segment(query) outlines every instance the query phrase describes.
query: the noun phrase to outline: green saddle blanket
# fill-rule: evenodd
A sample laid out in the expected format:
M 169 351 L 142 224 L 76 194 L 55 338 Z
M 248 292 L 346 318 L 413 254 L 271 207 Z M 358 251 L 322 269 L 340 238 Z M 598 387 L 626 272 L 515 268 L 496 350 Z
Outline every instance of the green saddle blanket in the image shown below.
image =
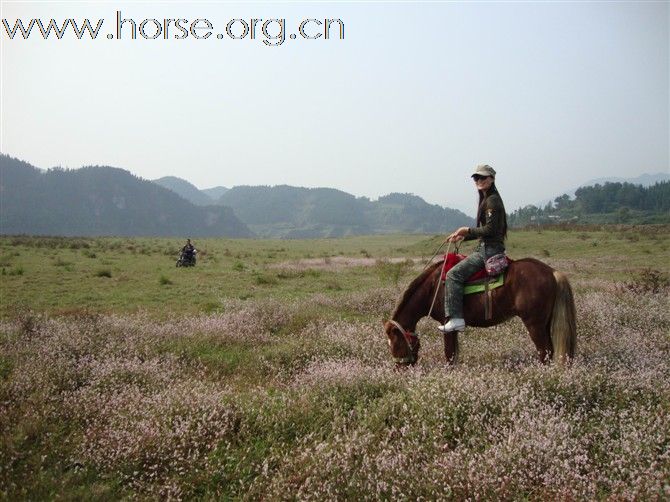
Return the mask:
M 465 295 L 478 293 L 486 291 L 486 288 L 484 282 L 479 283 L 466 284 L 464 288 L 464 293 Z M 492 280 L 489 284 L 489 290 L 497 288 L 504 284 L 504 272 Z

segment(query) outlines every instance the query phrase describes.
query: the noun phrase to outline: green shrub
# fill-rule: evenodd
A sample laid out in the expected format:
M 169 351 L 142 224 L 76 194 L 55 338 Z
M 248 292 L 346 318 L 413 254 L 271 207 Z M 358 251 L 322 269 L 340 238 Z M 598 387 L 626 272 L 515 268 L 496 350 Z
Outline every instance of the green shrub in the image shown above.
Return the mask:
M 404 275 L 410 269 L 413 264 L 412 260 L 405 260 L 401 262 L 393 263 L 387 260 L 377 260 L 376 265 L 377 272 L 382 280 L 389 281 L 393 283 L 396 287 L 398 285 L 400 277 Z
M 646 293 L 651 293 L 653 294 L 670 292 L 670 279 L 667 273 L 651 268 L 646 268 L 633 277 L 629 280 L 618 286 L 618 290 L 626 290 L 637 294 Z
M 202 305 L 202 311 L 206 313 L 212 313 L 217 311 L 221 309 L 221 304 L 218 302 L 210 301 Z
M 326 290 L 337 291 L 342 290 L 342 288 L 341 284 L 337 281 L 333 279 L 326 281 L 325 286 Z
M 260 285 L 274 285 L 278 283 L 277 277 L 267 274 L 258 274 L 254 276 L 254 280 L 255 284 Z

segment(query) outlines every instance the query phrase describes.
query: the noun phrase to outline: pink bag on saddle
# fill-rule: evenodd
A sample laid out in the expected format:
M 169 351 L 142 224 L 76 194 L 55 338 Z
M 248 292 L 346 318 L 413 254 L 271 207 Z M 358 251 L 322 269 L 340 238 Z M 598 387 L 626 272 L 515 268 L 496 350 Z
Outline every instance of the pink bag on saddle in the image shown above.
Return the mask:
M 499 253 L 487 259 L 485 263 L 485 267 L 486 271 L 489 276 L 495 276 L 500 274 L 507 268 L 508 264 L 508 259 L 504 253 Z

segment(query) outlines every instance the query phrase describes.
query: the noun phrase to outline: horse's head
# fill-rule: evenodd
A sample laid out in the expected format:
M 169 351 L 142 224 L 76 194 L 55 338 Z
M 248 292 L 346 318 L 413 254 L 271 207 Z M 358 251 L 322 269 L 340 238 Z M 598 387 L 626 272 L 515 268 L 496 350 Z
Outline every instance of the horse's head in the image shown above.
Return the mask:
M 417 334 L 406 330 L 395 320 L 390 320 L 383 325 L 386 333 L 391 353 L 398 367 L 404 367 L 416 364 L 418 360 L 418 356 L 420 345 L 419 339 Z

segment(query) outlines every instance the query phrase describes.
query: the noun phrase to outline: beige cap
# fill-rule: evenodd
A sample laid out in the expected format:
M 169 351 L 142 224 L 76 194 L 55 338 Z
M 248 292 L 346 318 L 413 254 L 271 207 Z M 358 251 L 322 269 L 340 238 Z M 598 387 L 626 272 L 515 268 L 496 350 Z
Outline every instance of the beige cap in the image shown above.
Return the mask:
M 490 176 L 495 178 L 496 172 L 492 167 L 486 164 L 479 164 L 481 165 L 477 165 L 473 173 L 472 172 L 472 176 L 477 175 L 483 176 L 487 177 Z

